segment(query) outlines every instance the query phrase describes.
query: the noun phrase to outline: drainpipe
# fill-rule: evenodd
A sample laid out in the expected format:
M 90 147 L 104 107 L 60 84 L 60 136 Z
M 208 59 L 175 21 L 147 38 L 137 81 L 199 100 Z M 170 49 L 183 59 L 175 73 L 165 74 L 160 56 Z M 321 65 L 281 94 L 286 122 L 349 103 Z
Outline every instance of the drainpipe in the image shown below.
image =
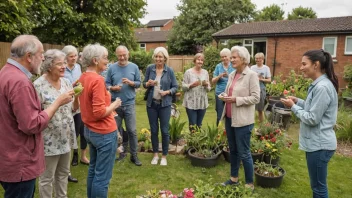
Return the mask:
M 277 46 L 277 38 L 275 34 L 274 36 L 275 40 L 274 53 L 273 69 L 273 75 L 272 75 L 274 79 L 275 75 L 276 61 Z

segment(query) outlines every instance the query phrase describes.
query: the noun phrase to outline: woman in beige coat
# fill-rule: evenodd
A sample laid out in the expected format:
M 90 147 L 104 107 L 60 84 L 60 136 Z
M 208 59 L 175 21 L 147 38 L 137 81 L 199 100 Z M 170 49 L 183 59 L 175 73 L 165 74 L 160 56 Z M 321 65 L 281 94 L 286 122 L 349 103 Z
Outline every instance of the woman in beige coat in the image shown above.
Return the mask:
M 231 62 L 236 71 L 231 73 L 229 76 L 228 82 L 225 91 L 225 96 L 221 96 L 219 97 L 225 101 L 225 105 L 222 118 L 225 118 L 225 125 L 230 151 L 231 173 L 231 178 L 222 184 L 225 185 L 238 185 L 238 172 L 241 160 L 244 166 L 246 187 L 254 189 L 253 180 L 253 162 L 250 150 L 250 142 L 251 132 L 254 126 L 255 112 L 255 104 L 259 103 L 260 95 L 260 91 L 259 82 L 257 74 L 248 67 L 250 60 L 250 56 L 248 51 L 245 47 L 235 46 L 231 50 Z

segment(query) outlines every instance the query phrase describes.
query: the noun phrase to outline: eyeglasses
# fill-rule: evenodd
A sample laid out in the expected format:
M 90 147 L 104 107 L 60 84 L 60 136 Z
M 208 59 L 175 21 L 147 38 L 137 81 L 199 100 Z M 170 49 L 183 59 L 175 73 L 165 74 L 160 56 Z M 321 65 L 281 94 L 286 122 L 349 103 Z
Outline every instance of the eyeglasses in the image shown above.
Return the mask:
M 57 62 L 59 63 L 54 63 L 54 66 L 61 66 L 61 67 L 66 65 L 68 63 L 66 62 Z

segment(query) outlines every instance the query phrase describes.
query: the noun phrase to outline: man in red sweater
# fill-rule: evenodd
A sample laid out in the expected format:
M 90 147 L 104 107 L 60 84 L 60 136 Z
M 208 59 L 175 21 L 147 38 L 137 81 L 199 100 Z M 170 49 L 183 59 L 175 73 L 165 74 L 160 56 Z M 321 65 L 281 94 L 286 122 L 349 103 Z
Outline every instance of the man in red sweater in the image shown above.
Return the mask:
M 21 35 L 14 39 L 11 45 L 11 56 L 0 72 L 0 137 L 0 182 L 5 191 L 4 196 L 6 198 L 15 197 L 30 198 L 34 197 L 35 185 L 35 180 L 40 174 L 44 172 L 45 166 L 43 142 L 41 131 L 47 127 L 49 121 L 59 107 L 71 101 L 75 92 L 71 91 L 63 94 L 50 106 L 46 109 L 42 110 L 38 96 L 30 79 L 33 73 L 39 74 L 41 64 L 43 60 L 43 46 L 36 36 L 29 35 Z

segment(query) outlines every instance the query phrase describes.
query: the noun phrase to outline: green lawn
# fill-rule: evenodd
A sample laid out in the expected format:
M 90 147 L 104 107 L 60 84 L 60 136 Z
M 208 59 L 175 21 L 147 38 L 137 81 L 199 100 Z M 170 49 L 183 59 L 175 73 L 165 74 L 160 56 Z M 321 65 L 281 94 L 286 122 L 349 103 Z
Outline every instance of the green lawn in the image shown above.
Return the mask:
M 149 165 L 152 158 L 152 153 L 140 153 L 139 156 L 143 164 L 140 168 L 129 162 L 127 157 L 125 161 L 115 164 L 113 175 L 109 189 L 109 197 L 130 198 L 134 198 L 138 195 L 145 194 L 146 190 L 156 189 L 160 190 L 164 189 L 168 189 L 175 193 L 179 193 L 185 188 L 195 187 L 193 186 L 198 179 L 205 180 L 212 176 L 214 183 L 223 182 L 229 178 L 230 165 L 222 159 L 219 165 L 213 168 L 208 169 L 204 169 L 192 166 L 189 160 L 182 155 L 169 155 L 168 160 L 168 166 L 165 167 Z M 298 125 L 291 125 L 291 129 L 287 132 L 294 140 L 293 147 L 289 150 L 285 150 L 282 156 L 280 165 L 287 171 L 283 183 L 279 189 L 264 189 L 256 186 L 255 192 L 262 197 L 283 197 L 287 198 L 292 197 L 312 197 L 309 185 L 309 181 L 305 157 L 305 153 L 297 148 Z M 352 163 L 352 159 L 335 155 L 329 164 L 329 171 L 328 180 L 330 197 L 338 197 L 345 198 L 352 197 L 352 175 L 348 170 Z M 80 165 L 71 168 L 72 175 L 80 180 L 78 184 L 69 183 L 68 188 L 68 196 L 74 198 L 86 197 L 86 179 L 88 166 Z M 137 105 L 137 130 L 145 127 L 149 128 L 145 105 Z M 212 104 L 208 109 L 204 120 L 204 124 L 213 124 L 216 120 L 216 113 Z M 186 121 L 187 117 L 184 108 L 180 107 L 182 119 Z M 245 175 L 241 167 L 240 174 L 241 181 L 244 181 L 243 175 Z M 4 191 L 0 189 L 0 198 Z M 38 197 L 38 187 L 37 189 L 36 197 Z

